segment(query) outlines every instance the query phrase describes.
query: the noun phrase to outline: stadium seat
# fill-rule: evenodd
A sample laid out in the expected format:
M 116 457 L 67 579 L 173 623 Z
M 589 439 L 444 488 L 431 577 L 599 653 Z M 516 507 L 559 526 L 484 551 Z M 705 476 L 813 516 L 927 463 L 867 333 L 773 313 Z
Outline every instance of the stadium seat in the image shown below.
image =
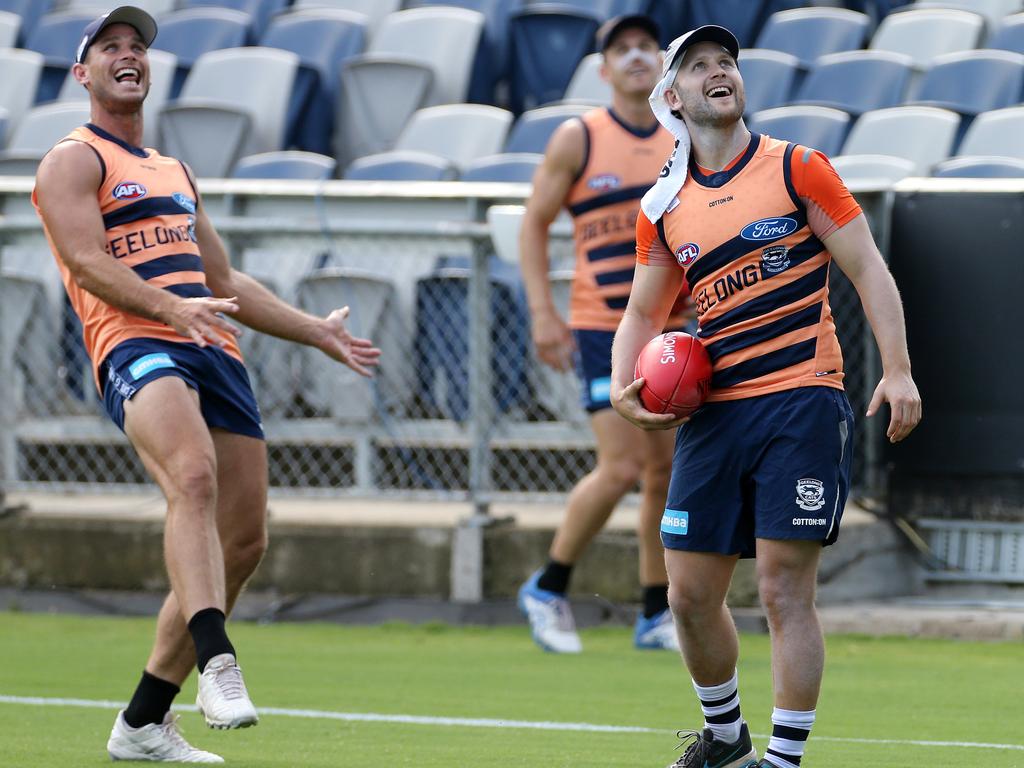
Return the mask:
M 1024 105 L 990 111 L 978 116 L 968 129 L 956 153 L 966 156 L 994 155 L 1024 160 Z
M 855 117 L 867 111 L 901 105 L 913 71 L 911 58 L 905 55 L 883 51 L 851 51 L 825 56 L 819 59 L 799 87 L 794 104 L 809 104 L 842 109 Z
M 531 182 L 537 167 L 543 159 L 543 155 L 531 153 L 503 153 L 477 159 L 464 167 L 460 179 L 467 182 L 512 182 L 527 183 Z
M 323 154 L 330 153 L 334 127 L 334 105 L 338 99 L 340 87 L 340 67 L 350 58 L 363 52 L 367 37 L 366 17 L 352 12 L 326 9 L 301 11 L 280 15 L 273 20 L 260 41 L 262 46 L 292 51 L 299 55 L 301 64 L 297 75 L 288 121 L 289 133 L 284 144 Z
M 768 19 L 757 38 L 756 48 L 781 51 L 795 56 L 804 68 L 809 68 L 820 56 L 862 48 L 867 36 L 870 20 L 865 14 L 841 8 L 802 8 L 774 13 Z
M 341 10 L 363 14 L 367 19 L 367 24 L 372 38 L 381 23 L 388 15 L 398 11 L 402 8 L 402 0 L 294 0 L 293 8 L 297 10 L 316 9 L 330 9 Z
M 611 18 L 625 15 L 642 14 L 646 12 L 649 3 L 644 0 L 558 0 L 558 4 L 588 13 L 594 13 L 603 21 Z M 523 7 L 528 8 L 550 4 L 550 0 L 525 0 Z
M 705 24 L 717 24 L 730 29 L 736 36 L 741 48 L 753 47 L 763 22 L 765 7 L 765 0 L 690 0 L 687 24 L 675 34 L 681 34 L 683 29 L 692 29 Z
M 350 164 L 343 175 L 346 180 L 402 181 L 448 181 L 456 178 L 457 170 L 452 163 L 442 157 L 422 152 L 391 151 L 362 157 Z
M 889 183 L 894 183 L 914 173 L 915 166 L 912 161 L 897 157 L 881 155 L 840 155 L 830 159 L 833 166 L 843 180 L 848 183 L 857 180 L 883 180 Z
M 232 173 L 232 178 L 322 180 L 331 178 L 336 170 L 337 162 L 331 157 L 310 152 L 296 151 L 277 151 L 257 154 L 245 157 L 238 161 Z
M 595 15 L 563 6 L 543 4 L 527 8 L 512 14 L 510 18 L 511 55 L 510 70 L 510 107 L 517 114 L 561 99 L 578 65 L 586 55 L 594 50 L 596 34 L 600 21 Z
M 790 106 L 765 110 L 754 114 L 747 123 L 749 130 L 792 142 L 818 150 L 828 156 L 838 154 L 846 136 L 850 121 L 850 117 L 847 113 L 827 107 L 803 106 Z
M 930 65 L 933 59 L 943 54 L 975 48 L 981 37 L 984 27 L 984 19 L 981 15 L 959 10 L 923 9 L 890 14 L 882 21 L 872 38 L 869 46 L 871 50 L 889 51 L 910 55 L 915 67 L 922 69 Z
M 906 5 L 895 10 L 942 9 L 954 9 L 963 10 L 983 15 L 989 28 L 995 27 L 1007 15 L 1024 10 L 1024 3 L 1020 0 L 916 0 L 910 5 Z
M 54 0 L 0 0 L 0 11 L 10 12 L 20 17 L 20 40 L 24 41 L 33 30 L 41 17 L 51 12 L 55 4 Z
M 177 67 L 176 56 L 164 51 L 154 49 L 149 52 L 150 74 L 150 91 L 143 105 L 144 123 L 143 146 L 156 147 L 160 114 L 169 99 Z M 69 70 L 57 98 L 58 102 L 77 101 L 89 102 L 89 91 L 77 81 Z
M 34 103 L 45 60 L 41 53 L 21 49 L 0 49 L 0 70 L 5 74 L 0 80 L 0 109 L 7 111 L 9 135 Z
M 519 236 L 522 218 L 525 212 L 525 205 L 494 205 L 487 209 L 486 218 L 491 234 L 491 239 L 496 255 L 505 262 L 512 264 L 519 264 Z
M 270 20 L 274 15 L 283 11 L 290 4 L 290 0 L 182 0 L 182 9 L 211 7 L 241 11 L 251 18 L 250 41 L 256 41 L 260 39 Z
M 240 156 L 281 149 L 286 132 L 287 109 L 299 61 L 297 54 L 277 49 L 248 47 L 207 52 L 198 58 L 186 82 L 180 99 L 164 108 L 160 126 L 163 146 L 173 155 L 190 163 L 199 176 L 226 176 Z M 252 130 L 241 127 L 247 123 Z
M 960 119 L 956 113 L 932 107 L 904 106 L 867 112 L 855 123 L 843 147 L 842 153 L 847 155 L 866 154 L 887 155 L 906 159 L 914 162 L 914 175 L 928 176 L 933 165 L 950 156 Z
M 0 175 L 17 175 L 34 176 L 40 160 L 55 144 L 73 130 L 91 120 L 89 105 L 84 103 L 52 103 L 30 109 L 10 132 L 10 139 L 5 150 L 0 153 Z
M 131 0 L 131 5 L 142 9 L 151 15 L 157 17 L 175 10 L 178 5 L 177 0 Z M 90 11 L 96 15 L 110 10 L 117 5 L 112 4 L 110 0 L 67 0 L 66 9 L 76 11 Z M 228 2 L 220 3 L 226 6 Z
M 763 110 L 788 104 L 798 76 L 800 63 L 796 57 L 784 52 L 757 48 L 741 51 L 739 65 L 744 84 L 746 96 L 745 114 L 750 115 Z
M 16 14 L 5 11 L 0 11 L 0 50 L 15 48 L 19 36 L 22 22 L 21 17 Z
M 967 156 L 951 158 L 936 165 L 932 173 L 933 177 L 942 178 L 958 177 L 963 178 L 1024 178 L 1024 160 L 994 156 Z
M 610 105 L 612 98 L 612 86 L 600 76 L 600 69 L 603 62 L 603 53 L 592 53 L 584 57 L 577 67 L 566 89 L 562 103 L 578 103 Z
M 199 57 L 209 51 L 240 47 L 247 44 L 251 20 L 249 15 L 236 10 L 221 8 L 196 8 L 174 12 L 160 20 L 158 37 L 154 42 L 154 48 L 172 53 L 176 56 L 178 68 L 172 85 L 170 98 L 177 98 L 181 92 L 188 74 Z
M 560 124 L 568 119 L 581 116 L 595 107 L 591 105 L 563 104 L 539 108 L 523 113 L 515 122 L 510 132 L 504 148 L 504 153 L 532 153 L 543 154 L 551 136 Z
M 81 39 L 84 27 L 95 18 L 95 14 L 90 13 L 62 11 L 48 14 L 42 17 L 28 35 L 24 47 L 42 54 L 45 58 L 45 66 L 39 82 L 35 103 L 42 104 L 56 99 L 68 70 L 74 62 L 75 53 Z
M 992 30 L 987 42 L 987 48 L 1013 51 L 1024 55 L 1024 13 L 1017 13 L 1006 17 Z
M 951 53 L 934 59 L 932 65 L 925 74 L 914 103 L 944 108 L 969 116 L 975 116 L 982 112 L 1011 106 L 1019 102 L 1024 81 L 1024 56 L 1007 51 L 988 50 Z
M 345 423 L 361 424 L 374 420 L 380 410 L 389 413 L 400 412 L 413 390 L 414 375 L 410 363 L 413 357 L 410 347 L 409 321 L 403 317 L 395 286 L 391 281 L 376 275 L 353 269 L 333 267 L 314 271 L 298 283 L 296 303 L 300 308 L 317 316 L 324 316 L 341 306 L 350 306 L 350 313 L 344 323 L 352 335 L 378 341 L 383 352 L 374 379 L 367 379 L 332 360 L 316 349 L 304 347 L 299 351 L 301 378 L 300 390 L 304 399 L 317 410 Z
M 395 144 L 395 150 L 425 152 L 443 157 L 460 169 L 473 160 L 500 152 L 513 119 L 511 112 L 493 106 L 469 104 L 449 104 L 422 109 L 416 112 L 403 130 Z

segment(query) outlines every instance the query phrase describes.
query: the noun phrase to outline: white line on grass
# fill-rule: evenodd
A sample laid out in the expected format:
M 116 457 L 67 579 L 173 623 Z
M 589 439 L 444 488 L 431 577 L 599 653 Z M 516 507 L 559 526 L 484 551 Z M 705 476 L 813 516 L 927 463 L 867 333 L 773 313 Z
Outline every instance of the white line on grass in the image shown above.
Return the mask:
M 634 726 L 615 726 L 586 723 L 512 720 L 483 718 L 460 718 L 371 713 L 353 713 L 318 710 L 260 707 L 261 714 L 312 719 L 322 719 L 355 722 L 373 722 L 443 726 L 499 728 L 608 733 L 666 733 L 663 729 Z M 831 737 L 814 735 L 813 740 L 834 742 L 939 747 L 951 747 L 996 750 L 1024 751 L 1024 745 L 995 743 L 947 741 L 883 739 L 847 737 Z M 34 706 L 75 707 L 113 710 L 122 709 L 127 705 L 122 702 L 69 698 L 28 697 L 0 695 L 0 704 L 18 704 Z M 175 711 L 196 712 L 195 705 L 174 706 Z M 751 734 L 754 738 L 767 739 L 766 734 Z

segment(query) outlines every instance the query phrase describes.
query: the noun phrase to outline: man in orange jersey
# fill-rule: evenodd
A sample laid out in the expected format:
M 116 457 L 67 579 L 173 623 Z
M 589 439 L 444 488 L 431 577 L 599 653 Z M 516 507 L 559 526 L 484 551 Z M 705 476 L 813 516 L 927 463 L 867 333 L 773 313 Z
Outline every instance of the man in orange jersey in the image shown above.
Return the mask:
M 263 332 L 313 346 L 365 376 L 380 354 L 369 341 L 351 337 L 344 325 L 347 307 L 320 319 L 294 309 L 230 266 L 228 255 L 202 205 L 193 176 L 181 162 L 140 146 L 143 134 L 142 107 L 151 81 L 147 50 L 158 32 L 154 20 L 140 9 L 124 5 L 86 26 L 72 72 L 91 95 L 91 121 L 57 144 L 41 162 L 33 197 L 73 306 L 82 321 L 84 340 L 107 412 L 124 431 L 167 499 L 164 550 L 172 590 L 159 615 L 154 647 L 129 706 L 117 716 L 107 747 L 112 759 L 220 763 L 221 757 L 194 748 L 181 737 L 169 707 L 193 665 L 199 669 L 197 705 L 209 726 L 222 729 L 250 726 L 258 721 L 225 629 L 225 618 L 266 548 L 267 457 L 260 416 L 235 338 L 241 333 L 228 317 Z
M 611 408 L 609 397 L 611 342 L 627 300 L 633 274 L 636 219 L 640 198 L 656 177 L 673 139 L 657 122 L 646 99 L 662 66 L 656 26 L 647 16 L 627 16 L 609 21 L 598 33 L 604 59 L 600 74 L 612 85 L 612 107 L 597 109 L 560 125 L 550 140 L 544 160 L 536 172 L 520 235 L 520 258 L 530 307 L 533 340 L 541 362 L 557 370 L 567 370 L 574 362 L 597 445 L 597 466 L 571 491 L 565 516 L 551 544 L 548 564 L 534 574 L 519 591 L 519 607 L 528 617 L 535 642 L 547 651 L 573 653 L 582 650 L 567 595 L 571 569 L 622 498 L 641 480 L 643 490 L 638 529 L 643 608 L 633 636 L 637 648 L 678 648 L 667 601 L 667 581 L 658 529 L 671 469 L 672 433 L 644 432 L 619 417 Z M 548 229 L 563 205 L 574 219 L 576 260 L 568 323 L 555 310 L 549 279 Z M 677 329 L 685 320 L 677 311 L 665 321 Z
M 637 266 L 631 296 L 613 345 L 612 402 L 622 415 L 645 430 L 680 427 L 662 530 L 670 587 L 670 600 L 682 651 L 706 719 L 675 766 L 695 768 L 798 768 L 814 718 L 824 662 L 824 642 L 814 603 L 817 571 L 822 547 L 835 541 L 848 488 L 853 418 L 843 387 L 842 358 L 828 302 L 828 271 L 833 260 L 855 285 L 880 349 L 884 372 L 867 409 L 870 417 L 887 401 L 892 412 L 887 434 L 892 443 L 904 439 L 921 419 L 921 401 L 911 373 L 900 297 L 858 206 L 824 156 L 812 149 L 749 133 L 742 119 L 745 102 L 736 38 L 723 27 L 703 26 L 675 40 L 668 50 L 662 80 L 651 93 L 652 109 L 680 142 L 654 187 L 645 195 L 637 225 Z M 714 362 L 709 401 L 688 420 L 646 412 L 637 396 L 643 380 L 632 380 L 637 353 L 658 333 L 678 292 L 684 287 L 694 296 L 698 315 L 698 334 Z M 759 593 L 771 631 L 774 693 L 773 730 L 765 757 L 759 764 L 740 710 L 737 675 L 738 639 L 725 599 L 738 557 L 756 555 Z

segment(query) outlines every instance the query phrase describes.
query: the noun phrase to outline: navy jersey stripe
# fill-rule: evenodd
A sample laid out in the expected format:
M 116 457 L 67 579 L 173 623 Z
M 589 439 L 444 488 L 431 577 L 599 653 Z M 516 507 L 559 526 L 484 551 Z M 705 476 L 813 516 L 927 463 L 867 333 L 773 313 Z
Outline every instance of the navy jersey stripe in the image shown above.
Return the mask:
M 689 286 L 697 285 L 700 280 L 718 271 L 734 261 L 738 260 L 750 252 L 770 246 L 774 241 L 766 241 L 758 242 L 745 239 L 738 235 L 698 258 L 686 271 L 686 276 Z M 807 225 L 806 211 L 802 208 L 785 214 L 786 217 L 796 220 L 797 226 L 794 232 L 798 232 Z
M 816 350 L 817 339 L 813 338 L 716 371 L 712 374 L 712 389 L 718 389 L 730 387 L 749 380 L 782 370 L 814 358 Z
M 583 201 L 568 207 L 572 216 L 577 216 L 605 206 L 642 198 L 651 185 L 644 185 L 619 189 Z
M 595 280 L 599 286 L 606 286 L 624 283 L 631 283 L 634 278 L 635 268 L 631 266 L 631 268 L 595 274 Z
M 710 357 L 714 361 L 726 355 L 764 342 L 791 332 L 818 324 L 824 303 L 818 302 L 810 306 L 785 316 L 768 324 L 748 330 L 706 345 Z
M 774 308 L 789 305 L 814 294 L 825 287 L 828 275 L 828 263 L 803 276 L 774 290 L 751 299 L 707 323 L 700 323 L 700 334 L 702 338 L 708 338 L 728 327 L 766 314 Z
M 609 308 L 618 310 L 625 309 L 628 303 L 629 296 L 627 295 L 619 297 L 606 297 L 605 299 L 606 303 Z
M 167 286 L 163 289 L 183 298 L 188 298 L 209 297 L 213 295 L 207 286 L 201 283 L 187 283 Z
M 178 215 L 191 213 L 173 198 L 168 196 L 162 197 L 145 198 L 108 213 L 103 216 L 104 227 L 108 230 L 117 226 L 147 218 L 165 215 Z
M 631 255 L 635 253 L 635 240 L 631 240 L 607 245 L 587 251 L 587 255 L 588 261 L 593 262 L 616 257 Z
M 193 254 L 175 254 L 156 258 L 131 267 L 142 279 L 147 280 L 160 276 L 177 272 L 204 272 L 203 265 L 200 256 Z

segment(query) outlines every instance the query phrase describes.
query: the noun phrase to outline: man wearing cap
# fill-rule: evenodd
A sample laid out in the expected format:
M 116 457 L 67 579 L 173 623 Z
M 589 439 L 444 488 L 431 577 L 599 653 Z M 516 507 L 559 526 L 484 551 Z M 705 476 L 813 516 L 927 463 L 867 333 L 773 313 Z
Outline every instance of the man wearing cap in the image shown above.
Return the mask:
M 240 332 L 227 316 L 258 330 L 315 347 L 366 376 L 380 354 L 369 341 L 350 337 L 343 324 L 347 307 L 324 318 L 309 316 L 280 301 L 251 278 L 232 269 L 224 247 L 203 208 L 191 171 L 178 161 L 142 147 L 142 107 L 149 88 L 148 48 L 158 33 L 154 20 L 140 9 L 124 5 L 87 25 L 71 71 L 90 94 L 91 122 L 73 131 L 50 151 L 40 164 L 33 199 L 83 331 L 101 398 L 110 417 L 124 431 L 168 501 L 163 550 L 172 590 L 159 614 L 155 645 L 128 707 L 117 716 L 107 747 L 112 759 L 205 763 L 224 762 L 219 756 L 193 748 L 180 736 L 170 705 L 194 665 L 199 671 L 197 706 L 210 727 L 244 728 L 257 722 L 224 620 L 266 548 L 267 456 L 260 417 L 236 340 Z
M 883 374 L 866 411 L 870 417 L 887 401 L 892 411 L 887 436 L 894 443 L 906 438 L 921 418 L 921 402 L 911 372 L 900 297 L 859 208 L 826 158 L 815 150 L 748 132 L 742 118 L 745 102 L 736 37 L 720 26 L 704 26 L 676 39 L 668 50 L 662 79 L 650 94 L 652 110 L 679 142 L 655 185 L 645 194 L 637 221 L 637 266 L 630 299 L 613 345 L 612 403 L 622 415 L 645 430 L 679 428 L 662 532 L 670 585 L 670 601 L 684 657 L 706 719 L 675 766 L 697 768 L 798 768 L 814 720 L 824 661 L 823 637 L 814 604 L 817 570 L 822 546 L 835 542 L 849 484 L 853 415 L 843 389 L 843 362 L 828 301 L 828 272 L 833 260 L 855 285 L 882 355 Z M 645 411 L 637 395 L 644 382 L 632 379 L 638 352 L 661 330 L 670 305 L 684 285 L 695 299 L 699 336 L 713 360 L 712 388 L 707 403 L 688 420 Z M 756 555 L 760 597 L 771 631 L 774 696 L 773 731 L 765 756 L 759 764 L 740 710 L 737 674 L 738 638 L 724 601 L 737 559 Z
M 597 466 L 571 492 L 566 512 L 552 542 L 547 565 L 535 573 L 519 591 L 519 605 L 530 621 L 534 641 L 547 651 L 573 653 L 582 650 L 567 595 L 572 568 L 623 496 L 642 481 L 638 531 L 643 610 L 636 623 L 634 643 L 638 649 L 678 648 L 667 601 L 667 582 L 658 530 L 670 473 L 672 434 L 643 432 L 616 415 L 608 401 L 611 343 L 629 294 L 635 251 L 635 223 L 641 196 L 654 180 L 674 140 L 653 116 L 647 97 L 659 74 L 661 62 L 657 26 L 647 17 L 634 15 L 612 19 L 598 31 L 598 44 L 604 56 L 600 74 L 612 87 L 612 104 L 561 124 L 552 137 L 536 174 L 520 232 L 520 257 L 531 314 L 533 339 L 540 362 L 562 372 L 574 364 L 597 445 Z M 549 281 L 548 228 L 564 205 L 574 221 L 576 261 L 567 323 L 556 310 Z M 682 327 L 684 319 L 678 308 L 666 322 L 673 328 Z

